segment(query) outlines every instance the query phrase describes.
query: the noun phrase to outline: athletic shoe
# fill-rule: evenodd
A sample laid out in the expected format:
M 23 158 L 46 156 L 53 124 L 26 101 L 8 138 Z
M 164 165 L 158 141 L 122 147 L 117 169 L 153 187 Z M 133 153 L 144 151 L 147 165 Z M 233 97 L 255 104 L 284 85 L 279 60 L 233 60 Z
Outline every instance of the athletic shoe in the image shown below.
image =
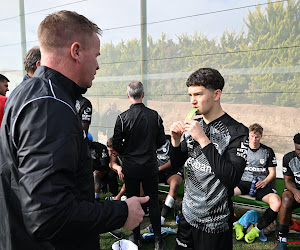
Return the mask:
M 244 237 L 244 233 L 243 230 L 244 230 L 243 226 L 239 223 L 238 222 L 234 224 L 233 229 L 235 230 L 236 236 L 236 240 L 240 240 Z
M 259 230 L 255 227 L 253 227 L 249 233 L 245 235 L 245 241 L 248 243 L 253 243 L 256 238 L 259 237 Z
M 275 250 L 287 250 L 288 248 L 287 249 L 287 244 L 279 244 L 282 242 L 277 242 L 277 244 L 275 248 Z
M 110 234 L 117 239 L 119 239 L 119 240 L 123 238 L 123 233 L 117 230 L 114 230 L 108 233 Z
M 291 220 L 292 225 L 289 226 L 289 233 L 298 233 L 300 231 L 300 227 L 299 223 L 292 219 Z

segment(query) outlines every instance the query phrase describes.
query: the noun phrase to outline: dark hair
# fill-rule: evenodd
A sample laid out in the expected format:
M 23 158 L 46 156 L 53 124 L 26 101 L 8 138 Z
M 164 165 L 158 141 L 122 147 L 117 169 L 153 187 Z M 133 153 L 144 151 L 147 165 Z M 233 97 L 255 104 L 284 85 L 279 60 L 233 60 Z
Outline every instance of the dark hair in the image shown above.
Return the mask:
M 300 146 L 300 133 L 298 133 L 294 136 L 293 140 L 295 144 L 299 144 Z
M 210 68 L 200 68 L 189 76 L 186 82 L 187 87 L 194 86 L 202 86 L 208 89 L 215 90 L 219 89 L 222 90 L 225 84 L 224 79 L 218 70 Z
M 261 135 L 263 134 L 263 127 L 260 125 L 256 123 L 253 124 L 249 126 L 249 132 L 254 132 L 255 134 L 258 133 Z
M 1 82 L 5 81 L 10 82 L 8 78 L 1 74 L 0 75 L 0 80 Z
M 41 53 L 39 47 L 40 46 L 36 46 L 32 48 L 27 52 L 27 53 L 24 58 L 24 67 L 27 73 L 28 72 L 34 72 L 36 69 L 36 63 L 41 60 Z
M 143 84 L 141 82 L 137 81 L 134 81 L 130 83 L 127 86 L 127 90 L 129 97 L 130 97 L 136 100 L 136 99 L 140 99 L 142 97 L 144 90 Z
M 113 138 L 112 137 L 108 139 L 107 142 L 107 147 L 112 147 L 113 145 Z
M 84 16 L 72 11 L 62 10 L 49 15 L 41 22 L 38 28 L 38 39 L 42 50 L 46 48 L 46 49 L 50 50 L 51 49 L 60 48 L 71 45 L 75 41 L 89 41 L 89 36 L 95 33 L 101 35 L 102 31 L 96 24 L 92 22 Z

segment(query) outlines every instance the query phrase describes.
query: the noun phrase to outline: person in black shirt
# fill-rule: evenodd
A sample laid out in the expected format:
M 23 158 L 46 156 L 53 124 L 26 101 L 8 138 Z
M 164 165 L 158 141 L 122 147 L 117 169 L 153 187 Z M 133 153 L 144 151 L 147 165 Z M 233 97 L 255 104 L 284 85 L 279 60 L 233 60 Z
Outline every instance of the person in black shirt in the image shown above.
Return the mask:
M 131 105 L 129 109 L 118 116 L 115 124 L 113 140 L 113 149 L 118 152 L 123 162 L 123 166 L 122 171 L 124 175 L 127 197 L 140 196 L 140 184 L 141 182 L 145 195 L 151 196 L 148 203 L 149 209 L 150 220 L 152 224 L 155 238 L 155 249 L 163 249 L 165 243 L 161 237 L 160 210 L 158 198 L 158 165 L 155 151 L 165 143 L 165 136 L 163 122 L 161 118 L 157 112 L 146 107 L 142 102 L 144 95 L 144 90 L 142 82 L 134 81 L 127 85 L 127 95 L 130 101 Z M 140 226 L 134 229 L 130 239 L 139 246 L 141 245 Z
M 235 120 L 222 110 L 220 99 L 224 85 L 224 80 L 221 74 L 217 70 L 209 68 L 201 68 L 189 76 L 186 83 L 191 104 L 203 117 L 195 120 L 188 120 L 175 122 L 171 125 L 170 130 L 172 144 L 171 153 L 171 164 L 173 168 L 180 168 L 185 164 L 187 170 L 182 208 L 182 214 L 179 215 L 179 222 L 176 243 L 176 249 L 232 249 L 232 226 L 233 208 L 231 198 L 235 187 L 239 182 L 243 173 L 246 163 L 246 158 L 248 146 L 248 129 L 243 125 Z M 182 134 L 185 138 L 180 142 Z
M 300 133 L 297 133 L 293 138 L 295 150 L 288 153 L 284 155 L 283 160 L 283 171 L 285 187 L 286 188 L 282 194 L 282 204 L 280 208 L 279 215 L 279 224 L 278 228 L 279 234 L 279 240 L 278 238 L 279 243 L 287 243 L 287 237 L 289 230 L 289 225 L 291 218 L 292 211 L 296 208 L 300 207 L 300 146 Z M 275 249 L 287 249 L 287 244 L 278 244 Z
M 277 163 L 274 152 L 271 148 L 261 143 L 260 143 L 263 133 L 263 128 L 258 124 L 256 123 L 249 126 L 249 148 L 247 154 L 247 165 L 243 175 L 241 181 L 234 190 L 234 195 L 249 194 L 252 180 L 255 177 L 259 178 L 256 184 L 256 191 L 255 196 L 257 200 L 261 200 L 269 204 L 270 207 L 266 210 L 262 218 L 258 222 L 257 226 L 253 227 L 250 232 L 245 235 L 245 241 L 248 243 L 252 243 L 258 237 L 261 230 L 273 222 L 277 217 L 280 208 L 281 202 L 280 198 L 276 190 L 272 188 L 271 184 L 276 178 L 276 169 Z M 235 222 L 234 227 L 236 234 L 236 239 L 240 240 L 244 237 L 243 226 L 239 222 Z
M 90 126 L 92 118 L 92 105 L 90 101 L 86 98 L 81 95 L 80 95 L 78 99 L 76 100 L 75 107 L 78 114 L 83 128 L 86 134 L 86 137 L 88 134 L 89 126 Z
M 166 143 L 161 147 L 157 150 L 157 156 L 159 167 L 159 174 L 158 172 L 159 178 L 159 183 L 164 183 L 169 185 L 169 191 L 164 203 L 163 206 L 161 214 L 161 225 L 163 225 L 167 215 L 170 211 L 174 204 L 178 192 L 180 187 L 183 182 L 184 177 L 183 168 L 179 169 L 173 169 L 171 165 L 170 156 L 171 139 L 170 135 L 166 135 Z
M 109 170 L 109 155 L 106 146 L 98 142 L 94 141 L 92 135 L 88 132 L 89 145 L 92 161 L 94 179 L 95 191 L 95 199 L 100 202 L 101 182 L 101 178 L 102 180 Z

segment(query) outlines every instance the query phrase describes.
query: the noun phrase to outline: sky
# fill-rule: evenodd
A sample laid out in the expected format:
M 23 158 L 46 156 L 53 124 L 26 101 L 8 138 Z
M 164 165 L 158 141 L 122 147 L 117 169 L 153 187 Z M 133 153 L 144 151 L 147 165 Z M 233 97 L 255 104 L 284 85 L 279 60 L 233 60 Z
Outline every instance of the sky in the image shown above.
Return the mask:
M 155 40 L 161 37 L 162 32 L 166 34 L 168 38 L 176 39 L 177 36 L 183 33 L 193 34 L 195 31 L 200 32 L 212 38 L 218 38 L 224 30 L 239 32 L 242 28 L 245 29 L 243 18 L 247 16 L 249 8 L 244 6 L 252 6 L 260 2 L 259 1 L 231 0 L 147 0 L 147 32 Z M 101 38 L 101 44 L 108 42 L 112 42 L 116 44 L 122 40 L 128 40 L 134 38 L 140 39 L 140 7 L 141 1 L 135 0 L 38 0 L 24 0 L 27 50 L 38 44 L 37 37 L 37 29 L 40 22 L 49 14 L 56 11 L 64 9 L 75 11 L 84 15 L 94 22 L 103 30 L 103 34 Z M 22 64 L 19 9 L 19 0 L 0 0 L 6 3 L 1 3 L 0 34 L 0 52 L 1 56 L 0 65 L 0 72 L 22 69 Z M 132 27 L 119 28 L 117 27 L 132 26 Z M 260 3 L 268 2 L 261 0 Z

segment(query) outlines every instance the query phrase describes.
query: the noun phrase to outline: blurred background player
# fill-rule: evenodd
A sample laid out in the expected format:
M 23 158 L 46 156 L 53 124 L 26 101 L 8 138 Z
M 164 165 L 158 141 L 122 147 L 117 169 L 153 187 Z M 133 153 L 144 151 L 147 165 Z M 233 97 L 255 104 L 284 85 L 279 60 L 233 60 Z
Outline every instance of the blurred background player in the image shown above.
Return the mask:
M 9 79 L 3 75 L 1 73 L 0 76 L 0 95 L 5 96 L 6 96 L 6 92 L 10 91 L 9 90 L 8 85 Z
M 23 81 L 24 81 L 32 77 L 36 69 L 40 66 L 41 54 L 39 46 L 34 46 L 36 47 L 31 48 L 26 54 L 24 58 L 24 65 L 25 71 L 28 73 L 24 76 Z
M 280 208 L 281 202 L 280 198 L 276 190 L 272 188 L 272 183 L 276 178 L 276 169 L 277 163 L 273 149 L 261 143 L 260 143 L 263 133 L 263 129 L 261 125 L 255 123 L 249 126 L 249 146 L 247 154 L 247 165 L 245 169 L 240 182 L 234 190 L 234 195 L 249 194 L 252 180 L 255 177 L 259 178 L 256 184 L 256 191 L 255 196 L 257 200 L 267 202 L 270 207 L 265 212 L 262 218 L 258 222 L 257 226 L 253 227 L 245 236 L 245 241 L 248 243 L 253 243 L 255 239 L 259 236 L 260 231 L 265 228 L 276 219 Z M 243 227 L 238 221 L 234 225 L 237 240 L 241 240 L 244 236 Z
M 296 208 L 300 207 L 300 174 L 299 176 L 300 168 L 300 133 L 297 133 L 293 138 L 295 150 L 288 153 L 284 155 L 283 160 L 283 171 L 285 187 L 286 188 L 282 194 L 282 203 L 279 214 L 279 224 L 278 228 L 279 234 L 278 243 L 287 243 L 287 237 L 289 230 L 289 225 L 291 221 L 291 217 L 292 211 Z M 287 244 L 278 244 L 276 247 L 277 250 L 282 249 L 287 249 Z
M 159 183 L 163 183 L 169 185 L 169 191 L 167 196 L 164 202 L 163 207 L 161 213 L 161 225 L 163 225 L 167 215 L 173 207 L 177 194 L 182 183 L 184 178 L 183 169 L 172 169 L 170 159 L 170 149 L 171 139 L 170 135 L 166 135 L 166 143 L 157 150 L 157 158 L 159 166 L 158 168 L 159 170 Z M 150 232 L 152 232 L 151 224 L 149 227 Z

